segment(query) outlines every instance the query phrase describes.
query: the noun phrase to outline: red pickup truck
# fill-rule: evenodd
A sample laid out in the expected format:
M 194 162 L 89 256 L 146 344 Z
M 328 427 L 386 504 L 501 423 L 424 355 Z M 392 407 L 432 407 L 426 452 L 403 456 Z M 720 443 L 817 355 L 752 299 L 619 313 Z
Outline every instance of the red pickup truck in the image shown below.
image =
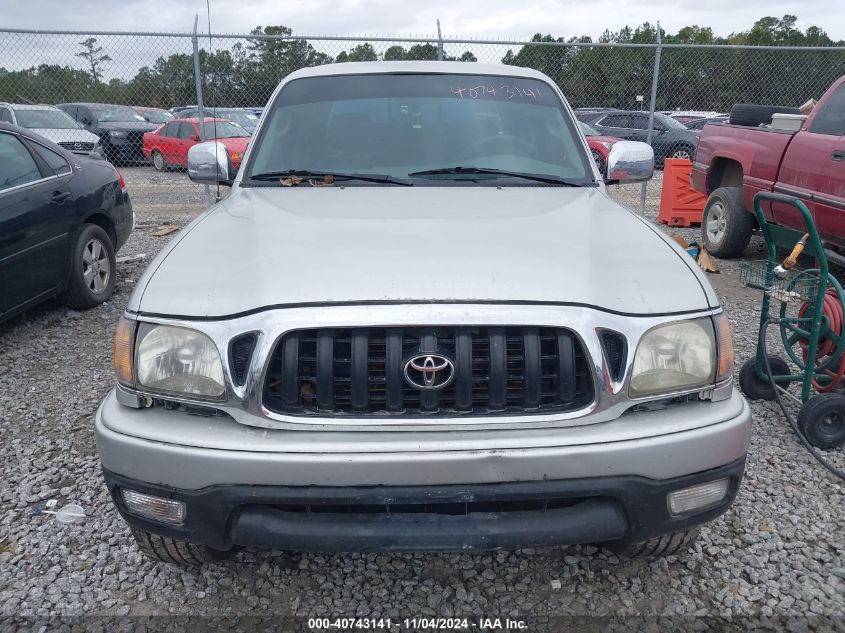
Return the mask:
M 702 222 L 702 238 L 709 252 L 720 257 L 734 257 L 743 254 L 757 223 L 753 212 L 753 196 L 760 191 L 772 191 L 798 197 L 805 202 L 813 214 L 819 232 L 826 245 L 836 251 L 845 250 L 845 75 L 832 84 L 796 132 L 728 124 L 709 124 L 704 127 L 698 143 L 690 178 L 694 189 L 708 195 Z M 763 207 L 768 220 L 789 228 L 804 230 L 800 215 L 794 207 L 778 203 L 768 203 Z

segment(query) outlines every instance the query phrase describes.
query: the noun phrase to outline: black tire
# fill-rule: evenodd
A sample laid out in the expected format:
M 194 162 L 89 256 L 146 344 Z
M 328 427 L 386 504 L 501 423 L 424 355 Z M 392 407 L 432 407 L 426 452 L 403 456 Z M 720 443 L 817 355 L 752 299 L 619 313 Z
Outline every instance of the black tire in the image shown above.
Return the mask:
M 600 153 L 596 150 L 591 150 L 592 155 L 597 166 L 599 172 L 603 177 L 606 176 L 606 167 L 604 159 Z
M 739 384 L 742 391 L 750 400 L 766 400 L 770 401 L 775 400 L 776 396 L 774 391 L 771 386 L 770 382 L 766 379 L 762 379 L 757 375 L 755 367 L 755 359 L 752 358 L 744 363 L 740 371 L 739 378 Z M 784 375 L 792 373 L 787 362 L 779 357 L 768 355 L 771 372 L 775 375 Z M 782 383 L 781 386 L 787 390 L 792 383 Z
M 773 114 L 777 113 L 792 114 L 800 114 L 799 109 L 794 107 L 761 105 L 757 104 L 740 104 L 733 105 L 730 113 L 729 120 L 730 124 L 754 127 L 771 124 Z
M 666 158 L 683 158 L 692 161 L 695 154 L 695 147 L 685 143 L 681 143 L 671 148 L 668 152 Z
M 745 210 L 742 197 L 742 189 L 738 187 L 720 187 L 713 191 L 709 196 L 703 212 L 702 221 L 702 238 L 709 253 L 717 257 L 724 258 L 738 257 L 743 254 L 750 240 L 754 227 L 754 216 Z
M 153 166 L 157 171 L 162 172 L 167 172 L 169 168 L 161 152 L 157 150 L 154 150 L 151 157 Z
M 197 566 L 212 562 L 224 560 L 231 556 L 232 552 L 215 550 L 205 545 L 183 541 L 150 533 L 132 526 L 131 532 L 141 552 L 151 558 L 162 562 L 185 566 Z
M 845 444 L 845 394 L 833 392 L 815 395 L 808 400 L 800 410 L 797 422 L 799 428 L 809 443 L 820 449 L 831 449 L 839 447 Z
M 625 549 L 623 553 L 629 557 L 639 557 L 654 558 L 676 554 L 685 549 L 694 541 L 698 534 L 697 528 L 683 531 L 671 533 L 652 538 L 644 542 L 632 544 Z
M 114 289 L 116 269 L 115 249 L 112 240 L 102 227 L 92 224 L 85 224 L 82 229 L 73 247 L 68 286 L 65 296 L 65 302 L 70 308 L 85 309 L 97 306 L 110 298 Z

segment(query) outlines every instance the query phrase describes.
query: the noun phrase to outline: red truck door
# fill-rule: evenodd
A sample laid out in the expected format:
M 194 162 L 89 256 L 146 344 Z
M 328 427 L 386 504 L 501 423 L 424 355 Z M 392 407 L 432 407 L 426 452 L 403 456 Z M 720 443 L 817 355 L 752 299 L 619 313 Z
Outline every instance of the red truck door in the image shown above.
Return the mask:
M 840 82 L 829 95 L 818 105 L 807 126 L 794 136 L 784 156 L 775 190 L 801 198 L 811 210 L 819 232 L 824 240 L 845 245 L 845 82 Z M 778 223 L 797 228 L 803 227 L 799 212 L 789 205 L 773 204 L 773 212 Z

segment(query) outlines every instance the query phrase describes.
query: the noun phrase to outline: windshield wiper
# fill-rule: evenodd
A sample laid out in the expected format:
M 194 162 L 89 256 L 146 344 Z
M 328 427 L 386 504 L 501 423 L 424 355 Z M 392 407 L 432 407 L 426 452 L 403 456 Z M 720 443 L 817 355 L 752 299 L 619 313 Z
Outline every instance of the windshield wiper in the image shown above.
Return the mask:
M 384 183 L 408 186 L 414 185 L 410 180 L 398 178 L 389 175 L 373 174 L 361 174 L 304 170 L 291 169 L 293 170 L 267 172 L 251 175 L 250 180 L 271 181 L 294 177 L 306 179 L 313 178 L 324 178 L 329 176 L 336 180 L 359 180 L 367 182 Z
M 408 177 L 446 175 L 489 175 L 519 178 L 552 184 L 575 187 L 589 186 L 588 183 L 570 180 L 554 175 L 526 173 L 499 169 L 468 166 L 457 166 L 446 168 L 436 169 L 413 172 L 408 174 Z

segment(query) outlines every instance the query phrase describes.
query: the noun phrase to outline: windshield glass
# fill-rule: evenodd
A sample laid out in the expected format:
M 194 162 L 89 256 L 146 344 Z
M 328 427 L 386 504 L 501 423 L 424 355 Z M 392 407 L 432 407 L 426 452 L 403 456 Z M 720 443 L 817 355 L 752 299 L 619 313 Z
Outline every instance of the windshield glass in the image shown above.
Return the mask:
M 407 179 L 410 173 L 461 166 L 552 176 L 589 185 L 593 180 L 573 122 L 550 85 L 537 79 L 486 75 L 438 74 L 376 74 L 303 78 L 287 83 L 265 118 L 258 144 L 244 177 L 293 170 L 355 174 L 378 174 Z M 490 180 L 497 184 L 538 184 L 494 174 L 453 173 L 415 176 L 416 180 L 449 180 L 472 184 Z
M 667 115 L 660 113 L 655 113 L 654 118 L 655 122 L 659 122 L 663 124 L 666 128 L 671 129 L 675 129 L 682 130 L 687 129 L 684 125 L 671 117 Z
M 79 129 L 84 127 L 64 112 L 57 109 L 19 109 L 15 108 L 15 114 L 18 123 L 21 127 L 35 129 Z
M 164 111 L 150 110 L 142 110 L 136 112 L 146 120 L 152 123 L 166 123 L 173 119 L 173 115 Z
M 145 122 L 144 118 L 131 108 L 126 106 L 100 106 L 96 107 L 90 107 L 99 122 Z
M 249 137 L 250 135 L 245 129 L 238 125 L 230 122 L 222 121 L 215 122 L 203 122 L 203 139 L 209 139 L 216 138 L 218 139 L 244 137 Z
M 582 132 L 586 136 L 600 136 L 600 133 L 588 124 L 582 121 L 578 121 L 579 126 Z
M 257 127 L 258 119 L 255 115 L 244 111 L 234 110 L 218 110 L 217 115 L 218 117 L 227 119 L 236 123 L 248 131 L 253 131 Z

